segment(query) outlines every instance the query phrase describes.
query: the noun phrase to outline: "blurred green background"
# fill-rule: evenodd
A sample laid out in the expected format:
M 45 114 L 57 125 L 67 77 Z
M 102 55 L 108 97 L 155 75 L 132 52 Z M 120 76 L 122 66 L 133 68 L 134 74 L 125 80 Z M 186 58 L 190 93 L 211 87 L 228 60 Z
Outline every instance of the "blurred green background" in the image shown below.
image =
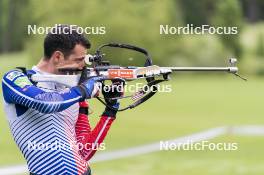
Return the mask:
M 106 26 L 106 35 L 87 35 L 92 44 L 91 53 L 102 43 L 113 42 L 128 43 L 140 46 L 147 49 L 151 54 L 155 64 L 166 66 L 224 66 L 228 57 L 237 57 L 241 74 L 250 80 L 245 82 L 230 75 L 217 74 L 209 75 L 187 73 L 173 76 L 171 81 L 166 83 L 172 85 L 173 93 L 160 93 L 150 101 L 136 109 L 120 113 L 106 140 L 107 150 L 111 150 L 130 147 L 166 139 L 170 139 L 206 129 L 226 125 L 233 125 L 264 124 L 263 106 L 264 92 L 264 83 L 263 79 L 264 71 L 264 0 L 201 0 L 197 1 L 189 0 L 91 0 L 87 1 L 75 0 L 54 1 L 50 0 L 43 1 L 37 0 L 0 0 L 0 56 L 1 78 L 6 71 L 18 66 L 24 66 L 28 68 L 37 63 L 43 55 L 43 41 L 44 35 L 27 35 L 27 25 L 50 26 L 57 24 L 75 24 L 83 27 L 90 26 Z M 264 137 L 257 136 L 233 136 L 227 135 L 212 141 L 217 142 L 239 142 L 239 149 L 233 152 L 205 151 L 179 151 L 161 152 L 108 162 L 91 164 L 95 174 L 145 174 L 230 174 L 263 174 Z M 237 26 L 239 33 L 235 35 L 159 35 L 159 28 L 161 24 L 173 26 L 185 26 L 190 23 L 197 27 L 206 24 L 213 26 Z M 0 166 L 14 165 L 25 162 L 12 139 L 2 107 L 0 113 Z M 93 126 L 104 107 L 91 99 L 91 105 L 95 112 L 91 117 Z M 117 63 L 130 56 L 137 57 L 133 53 L 119 52 L 114 52 L 110 54 Z

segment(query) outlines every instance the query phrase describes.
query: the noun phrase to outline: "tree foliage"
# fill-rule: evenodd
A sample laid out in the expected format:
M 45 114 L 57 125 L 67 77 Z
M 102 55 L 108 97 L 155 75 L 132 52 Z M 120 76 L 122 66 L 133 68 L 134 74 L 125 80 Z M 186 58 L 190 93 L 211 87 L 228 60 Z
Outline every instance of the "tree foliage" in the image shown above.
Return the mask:
M 211 19 L 213 24 L 217 25 L 216 26 L 237 27 L 238 27 L 238 31 L 239 33 L 235 35 L 220 35 L 220 39 L 221 38 L 223 43 L 226 47 L 228 49 L 232 51 L 234 55 L 232 56 L 236 56 L 240 57 L 242 53 L 242 49 L 240 44 L 239 37 L 242 30 L 243 23 L 242 18 L 242 12 L 241 5 L 238 0 L 218 0 L 215 7 L 215 11 L 213 16 Z
M 242 50 L 240 37 L 243 30 L 243 26 L 246 21 L 254 22 L 264 19 L 264 12 L 262 9 L 264 6 L 263 0 L 217 0 L 213 1 L 209 0 L 201 0 L 197 1 L 189 0 L 125 0 L 88 0 L 90 1 L 77 0 L 73 1 L 69 0 L 47 0 L 43 1 L 37 0 L 0 0 L 0 53 L 26 50 L 31 60 L 32 64 L 36 63 L 43 55 L 43 43 L 44 35 L 27 35 L 27 25 L 36 25 L 40 27 L 51 26 L 55 24 L 74 24 L 83 27 L 97 27 L 106 26 L 106 35 L 93 34 L 87 36 L 92 44 L 91 52 L 92 54 L 99 45 L 110 42 L 128 43 L 140 46 L 146 48 L 150 52 L 154 59 L 154 64 L 166 65 L 170 64 L 179 65 L 208 65 L 217 64 L 228 56 L 236 56 L 240 58 L 246 57 Z M 237 26 L 239 29 L 239 34 L 235 35 L 215 35 L 211 36 L 205 35 L 160 35 L 159 28 L 161 24 L 173 26 L 184 26 L 187 24 L 194 24 L 194 26 L 200 26 L 204 24 L 208 24 L 212 26 Z M 129 52 L 114 50 L 110 51 L 106 50 L 107 56 L 112 58 L 119 63 L 123 63 L 123 58 L 136 58 L 141 55 Z M 262 56 L 262 52 L 263 39 L 259 39 L 258 55 Z

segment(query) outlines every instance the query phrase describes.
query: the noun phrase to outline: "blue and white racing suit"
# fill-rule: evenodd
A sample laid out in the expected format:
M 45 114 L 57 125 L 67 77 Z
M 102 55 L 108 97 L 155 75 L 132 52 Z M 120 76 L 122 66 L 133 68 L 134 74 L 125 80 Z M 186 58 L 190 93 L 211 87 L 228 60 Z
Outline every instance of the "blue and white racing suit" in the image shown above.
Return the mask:
M 77 120 L 79 109 L 79 102 L 82 98 L 81 92 L 79 88 L 75 87 L 68 89 L 56 83 L 38 83 L 36 86 L 31 83 L 27 76 L 18 70 L 12 70 L 5 74 L 2 80 L 2 85 L 5 109 L 12 134 L 16 143 L 26 159 L 28 166 L 30 172 L 40 175 L 57 175 L 61 174 L 80 175 L 87 171 L 89 167 L 88 163 L 82 157 L 79 153 L 78 147 L 76 144 L 76 140 L 75 125 Z M 43 72 L 42 72 L 36 67 L 29 71 L 32 73 L 43 74 L 48 74 Z

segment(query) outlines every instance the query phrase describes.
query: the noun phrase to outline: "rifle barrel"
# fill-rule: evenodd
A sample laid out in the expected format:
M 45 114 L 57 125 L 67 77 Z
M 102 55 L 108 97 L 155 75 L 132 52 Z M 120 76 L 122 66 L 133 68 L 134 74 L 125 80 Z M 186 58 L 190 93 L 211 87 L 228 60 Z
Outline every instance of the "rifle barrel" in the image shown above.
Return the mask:
M 216 71 L 225 72 L 236 73 L 238 72 L 238 68 L 236 67 L 164 67 L 165 69 L 169 69 L 173 71 Z

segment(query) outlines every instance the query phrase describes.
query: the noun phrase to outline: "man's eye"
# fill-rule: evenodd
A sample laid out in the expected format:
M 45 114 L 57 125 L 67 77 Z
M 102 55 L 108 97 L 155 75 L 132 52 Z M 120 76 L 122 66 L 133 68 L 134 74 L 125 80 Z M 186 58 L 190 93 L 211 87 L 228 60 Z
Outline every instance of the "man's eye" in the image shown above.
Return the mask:
M 81 57 L 83 58 L 78 58 L 77 61 L 79 61 L 79 62 L 84 60 L 85 57 Z

